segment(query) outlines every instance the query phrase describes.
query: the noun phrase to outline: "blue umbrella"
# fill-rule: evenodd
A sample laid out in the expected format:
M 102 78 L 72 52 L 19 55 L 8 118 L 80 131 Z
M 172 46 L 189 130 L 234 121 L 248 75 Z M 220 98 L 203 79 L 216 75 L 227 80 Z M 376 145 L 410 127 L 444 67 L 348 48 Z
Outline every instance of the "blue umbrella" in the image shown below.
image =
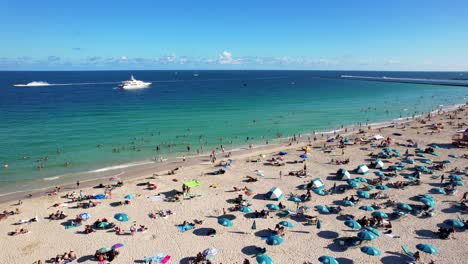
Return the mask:
M 288 200 L 290 201 L 297 202 L 302 202 L 302 200 L 300 198 L 296 197 L 292 196 L 294 197 L 290 197 Z
M 383 172 L 379 171 L 376 171 L 373 173 L 380 177 L 385 177 L 385 174 Z
M 450 176 L 449 174 L 449 179 L 456 181 L 462 181 L 462 177 L 460 175 L 452 174 Z
M 414 159 L 410 158 L 406 158 L 405 161 L 406 162 L 409 164 L 414 164 L 415 160 L 414 162 Z
M 385 213 L 380 211 L 376 211 L 371 214 L 371 215 L 375 217 L 389 218 L 387 217 L 389 216 Z
M 299 156 L 299 157 L 303 159 L 307 159 L 309 157 L 307 155 L 303 154 Z
M 411 211 L 414 209 L 408 204 L 400 202 L 400 203 L 397 204 L 397 208 L 404 210 Z
M 344 223 L 346 226 L 351 228 L 355 230 L 358 230 L 362 228 L 362 227 L 357 221 L 353 220 L 346 220 Z
M 361 250 L 363 253 L 373 256 L 380 256 L 381 254 L 380 250 L 379 250 L 376 248 L 375 247 L 365 246 L 366 247 L 362 247 Z
M 366 179 L 362 177 L 361 177 L 354 178 L 360 182 L 367 183 L 367 179 Z
M 373 240 L 377 238 L 377 236 L 371 232 L 366 230 L 362 231 L 357 234 L 357 237 L 363 240 Z
M 250 207 L 246 206 L 241 206 L 239 209 L 240 212 L 248 213 L 253 211 L 252 210 Z
M 280 151 L 279 154 L 279 155 L 283 156 L 288 154 L 288 153 L 284 151 Z
M 416 247 L 417 249 L 426 253 L 433 254 L 437 254 L 439 253 L 438 249 L 437 249 L 431 245 L 427 244 L 417 244 Z
M 281 236 L 276 235 L 272 235 L 274 236 L 271 236 L 266 239 L 266 243 L 269 245 L 275 246 L 278 245 L 282 244 L 284 240 Z
M 377 184 L 376 189 L 383 190 L 387 190 L 390 188 L 388 186 L 384 185 L 378 185 Z
M 111 248 L 115 250 L 120 248 L 124 246 L 124 244 L 122 243 L 116 243 L 118 244 L 114 244 Z
M 294 224 L 290 222 L 286 221 L 282 221 L 278 224 L 286 227 L 293 228 L 294 226 Z
M 256 260 L 258 264 L 273 264 L 273 261 L 272 260 L 268 255 L 264 254 L 260 254 L 256 256 Z
M 87 220 L 91 218 L 91 215 L 87 213 L 81 213 L 80 212 L 79 217 L 85 220 Z
M 134 195 L 132 194 L 128 194 L 123 197 L 128 200 L 135 198 L 134 197 Z
M 374 235 L 379 236 L 381 235 L 379 231 L 376 229 L 372 227 L 368 226 L 367 226 L 363 228 L 367 229 L 365 230 L 372 232 Z
M 374 208 L 371 206 L 366 205 L 364 206 L 359 207 L 360 210 L 369 211 L 374 211 Z
M 94 199 L 102 199 L 106 198 L 106 195 L 104 194 L 98 194 L 94 196 Z
M 464 186 L 464 183 L 461 181 L 455 181 L 451 183 L 454 184 L 458 186 Z
M 129 218 L 127 214 L 123 213 L 118 213 L 114 215 L 114 219 L 115 219 L 121 222 L 125 222 L 129 221 L 130 218 Z
M 454 158 L 458 158 L 460 157 L 456 154 L 449 154 L 448 157 Z
M 434 200 L 432 200 L 424 197 L 420 199 L 420 202 L 426 205 L 427 206 L 431 207 L 435 207 L 435 203 Z
M 219 224 L 225 226 L 225 227 L 229 227 L 233 226 L 233 222 L 230 220 L 226 218 L 219 218 L 218 221 Z
M 443 223 L 448 226 L 456 228 L 462 228 L 466 225 L 461 221 L 456 219 L 448 219 L 443 222 Z
M 367 192 L 362 190 L 358 190 L 357 193 L 358 196 L 362 198 L 368 199 L 370 198 L 370 194 Z
M 326 206 L 320 205 L 316 205 L 315 208 L 321 213 L 330 213 L 329 208 Z
M 446 191 L 443 189 L 438 187 L 436 188 L 431 189 L 431 192 L 437 194 L 442 194 L 446 195 Z
M 347 181 L 348 185 L 352 187 L 353 188 L 358 188 L 359 186 L 359 181 L 352 179 L 351 179 Z
M 334 257 L 328 256 L 322 256 L 318 258 L 319 261 L 324 264 L 339 264 L 339 263 Z
M 346 200 L 344 202 L 343 200 L 343 205 L 346 206 L 354 206 L 355 205 L 352 201 Z
M 274 211 L 280 210 L 279 206 L 275 204 L 267 204 L 266 206 L 269 210 Z
M 442 163 L 447 164 L 453 163 L 451 162 L 453 161 L 448 160 L 443 160 Z

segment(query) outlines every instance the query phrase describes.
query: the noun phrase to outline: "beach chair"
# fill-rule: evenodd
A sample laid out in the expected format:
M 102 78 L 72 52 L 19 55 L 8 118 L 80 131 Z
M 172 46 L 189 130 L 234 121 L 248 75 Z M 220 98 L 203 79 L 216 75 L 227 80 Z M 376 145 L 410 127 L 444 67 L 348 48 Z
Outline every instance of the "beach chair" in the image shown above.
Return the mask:
M 413 260 L 414 260 L 414 253 L 412 253 L 406 245 L 404 245 L 401 247 L 404 253 Z

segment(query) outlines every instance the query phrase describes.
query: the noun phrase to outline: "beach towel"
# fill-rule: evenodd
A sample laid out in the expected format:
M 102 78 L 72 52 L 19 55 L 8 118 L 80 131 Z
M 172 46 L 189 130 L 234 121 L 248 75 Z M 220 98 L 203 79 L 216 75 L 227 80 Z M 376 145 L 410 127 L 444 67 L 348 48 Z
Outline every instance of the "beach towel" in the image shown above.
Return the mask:
M 194 225 L 186 224 L 188 225 L 182 226 L 183 225 L 178 225 L 177 228 L 178 228 L 180 232 L 184 232 L 190 230 L 194 228 Z
M 185 182 L 184 181 L 184 185 L 185 185 L 190 188 L 196 187 L 201 185 L 202 183 L 198 180 L 191 180 L 193 181 Z

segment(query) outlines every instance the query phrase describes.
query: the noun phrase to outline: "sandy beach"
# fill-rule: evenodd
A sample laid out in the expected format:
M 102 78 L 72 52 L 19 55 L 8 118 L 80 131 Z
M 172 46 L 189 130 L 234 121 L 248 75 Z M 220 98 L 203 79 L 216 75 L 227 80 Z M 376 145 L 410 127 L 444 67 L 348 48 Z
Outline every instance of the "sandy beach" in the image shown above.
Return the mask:
M 204 249 L 215 248 L 218 252 L 210 263 L 257 263 L 255 257 L 264 247 L 274 263 L 319 263 L 318 257 L 325 255 L 335 257 L 339 263 L 407 263 L 413 260 L 402 251 L 403 244 L 414 253 L 418 244 L 430 244 L 440 252 L 434 255 L 422 252 L 418 263 L 465 263 L 468 255 L 465 244 L 468 237 L 465 230 L 459 230 L 448 239 L 440 239 L 437 234 L 438 227 L 447 227 L 442 223 L 448 219 L 466 219 L 467 210 L 456 206 L 467 190 L 465 186 L 457 186 L 454 195 L 434 194 L 432 189 L 446 187 L 452 170 L 464 180 L 467 175 L 468 159 L 463 156 L 467 150 L 452 146 L 452 137 L 456 132 L 467 128 L 468 110 L 466 106 L 458 110 L 423 119 L 413 120 L 393 127 L 364 129 L 362 133 L 350 133 L 344 148 L 340 148 L 340 138 L 326 144 L 319 135 L 317 141 L 312 140 L 308 157 L 304 162 L 301 157 L 309 139 L 305 136 L 290 145 L 276 145 L 240 151 L 228 158 L 222 153 L 216 153 L 217 160 L 213 165 L 207 157 L 190 158 L 185 163 L 180 160 L 128 171 L 113 182 L 109 178 L 80 183 L 79 187 L 72 185 L 62 186 L 61 192 L 56 195 L 45 195 L 46 190 L 35 191 L 32 198 L 24 198 L 25 193 L 1 198 L 0 211 L 14 211 L 18 209 L 20 213 L 6 216 L 0 221 L 0 248 L 0 263 L 33 263 L 38 260 L 43 262 L 73 249 L 78 258 L 71 263 L 99 263 L 93 256 L 98 249 L 122 243 L 119 254 L 111 263 L 144 263 L 144 256 L 170 256 L 169 263 L 187 263 Z M 412 206 L 415 210 L 394 220 L 391 216 L 392 228 L 377 227 L 381 235 L 375 239 L 353 247 L 345 248 L 336 239 L 355 236 L 360 232 L 343 225 L 349 214 L 357 220 L 365 216 L 371 217 L 371 213 L 357 208 L 367 205 L 381 208 L 377 210 L 393 215 L 398 203 L 406 203 Z M 379 179 L 375 172 L 392 173 L 388 169 L 380 170 L 372 167 L 371 163 L 384 148 L 379 146 L 386 137 L 392 139 L 389 147 L 402 153 L 399 157 L 381 158 L 386 168 L 404 160 L 406 150 L 415 162 L 411 164 L 406 163 L 398 175 L 382 182 L 390 188 L 386 190 L 371 189 L 370 184 L 361 183 L 358 188 L 350 188 L 345 180 L 340 180 L 335 174 L 341 168 L 348 170 L 352 178 L 363 177 L 369 181 Z M 123 186 L 116 187 L 105 199 L 91 199 L 99 205 L 89 208 L 76 208 L 77 203 L 64 196 L 75 192 L 74 196 L 105 194 L 105 188 L 93 188 L 99 184 L 116 184 L 118 180 L 124 181 Z M 271 211 L 267 217 L 255 218 L 254 211 L 268 210 L 266 204 L 279 204 L 265 196 L 274 186 L 280 188 L 284 196 L 281 202 L 289 211 L 289 215 L 278 215 L 278 211 Z M 307 194 L 304 186 L 319 177 L 327 189 L 344 187 L 344 192 L 322 195 L 312 192 L 309 199 L 297 203 L 289 200 L 291 193 L 295 198 Z M 284 241 L 279 245 L 268 245 L 265 239 L 272 233 L 267 229 L 274 229 L 280 221 L 288 221 L 295 226 L 284 230 Z M 104 218 L 124 230 L 119 235 L 111 229 L 96 229 L 92 233 L 84 234 L 85 226 Z M 429 193 L 435 200 L 435 207 L 431 216 L 417 214 L 416 209 L 423 206 L 417 196 Z M 354 206 L 342 206 L 343 199 L 357 194 L 358 189 L 373 194 L 380 193 L 384 198 L 362 199 Z M 397 182 L 408 183 L 413 181 L 403 177 L 413 173 L 418 165 L 424 166 L 434 173 L 421 173 L 418 185 L 412 184 L 403 188 L 392 188 Z M 182 184 L 196 179 L 200 184 L 175 201 L 169 201 L 175 190 L 182 192 Z M 241 195 L 252 212 L 231 211 L 235 206 L 234 199 Z M 323 214 L 314 209 L 318 205 L 341 207 L 341 212 Z M 89 213 L 90 219 L 81 221 L 81 226 L 65 228 L 80 213 Z M 360 251 L 363 246 L 371 246 L 381 250 L 381 256 L 370 256 Z M 416 146 L 408 146 L 410 140 L 416 143 L 418 148 L 426 149 L 432 146 L 437 155 L 427 153 L 416 155 Z M 307 222 L 301 209 L 297 217 L 297 208 L 305 206 L 305 215 L 318 217 L 320 225 Z M 186 221 L 192 224 L 195 220 L 202 220 L 193 229 L 182 232 L 178 227 Z M 217 164 L 233 159 L 224 174 L 211 175 L 222 168 Z M 371 173 L 361 175 L 353 171 L 361 164 L 367 164 Z M 281 166 L 264 165 L 273 157 L 282 157 Z M 62 211 L 67 217 L 57 220 L 46 219 L 58 211 Z M 303 170 L 306 165 L 306 177 L 290 176 L 289 172 Z M 121 222 L 113 217 L 120 212 L 129 216 L 129 221 Z M 220 218 L 231 219 L 233 225 L 228 227 L 218 224 Z M 132 235 L 129 230 L 135 224 L 138 229 L 142 225 L 147 229 Z M 26 229 L 28 233 L 11 236 L 7 234 L 21 228 Z M 128 205 L 119 205 L 129 193 L 133 197 Z M 16 225 L 20 221 L 37 217 L 38 221 Z M 350 163 L 337 165 L 334 161 L 348 159 Z M 246 182 L 246 175 L 255 178 L 257 182 Z M 383 135 L 383 140 L 371 140 L 374 135 Z M 152 183 L 158 187 L 151 191 L 146 182 Z M 168 171 L 178 167 L 174 175 L 168 175 Z M 162 218 L 158 212 L 172 211 Z M 436 129 L 431 125 L 440 123 L 444 126 Z M 216 235 L 206 235 L 212 229 L 216 230 Z M 387 207 L 382 206 L 389 200 L 394 202 Z M 284 150 L 288 155 L 277 155 Z M 444 168 L 435 168 L 442 163 Z M 23 204 L 16 204 L 20 198 Z

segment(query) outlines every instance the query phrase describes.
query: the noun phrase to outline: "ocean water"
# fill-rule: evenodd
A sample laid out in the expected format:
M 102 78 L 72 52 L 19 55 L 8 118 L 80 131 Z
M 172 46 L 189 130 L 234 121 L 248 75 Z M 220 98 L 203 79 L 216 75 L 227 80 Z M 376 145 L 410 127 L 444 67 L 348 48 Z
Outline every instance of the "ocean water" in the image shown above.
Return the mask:
M 327 71 L 97 71 L 71 72 L 0 72 L 0 164 L 9 164 L 9 169 L 0 169 L 0 194 L 39 186 L 41 182 L 57 179 L 71 180 L 78 175 L 93 178 L 113 172 L 101 168 L 132 162 L 145 162 L 158 155 L 175 157 L 182 155 L 190 144 L 192 154 L 199 150 L 205 153 L 221 145 L 228 149 L 250 144 L 265 144 L 266 140 L 272 141 L 280 135 L 284 137 L 295 134 L 330 130 L 345 125 L 379 122 L 429 111 L 439 106 L 466 103 L 468 89 L 464 87 L 382 82 L 342 79 L 340 75 L 374 76 L 378 77 L 452 79 L 467 75 L 467 73 L 429 72 L 353 72 Z M 153 82 L 152 88 L 128 91 L 114 89 L 120 81 L 129 79 L 131 73 L 138 79 Z M 27 83 L 33 81 L 45 81 L 55 85 L 39 87 L 13 87 L 18 83 Z M 42 163 L 43 169 L 36 169 Z

